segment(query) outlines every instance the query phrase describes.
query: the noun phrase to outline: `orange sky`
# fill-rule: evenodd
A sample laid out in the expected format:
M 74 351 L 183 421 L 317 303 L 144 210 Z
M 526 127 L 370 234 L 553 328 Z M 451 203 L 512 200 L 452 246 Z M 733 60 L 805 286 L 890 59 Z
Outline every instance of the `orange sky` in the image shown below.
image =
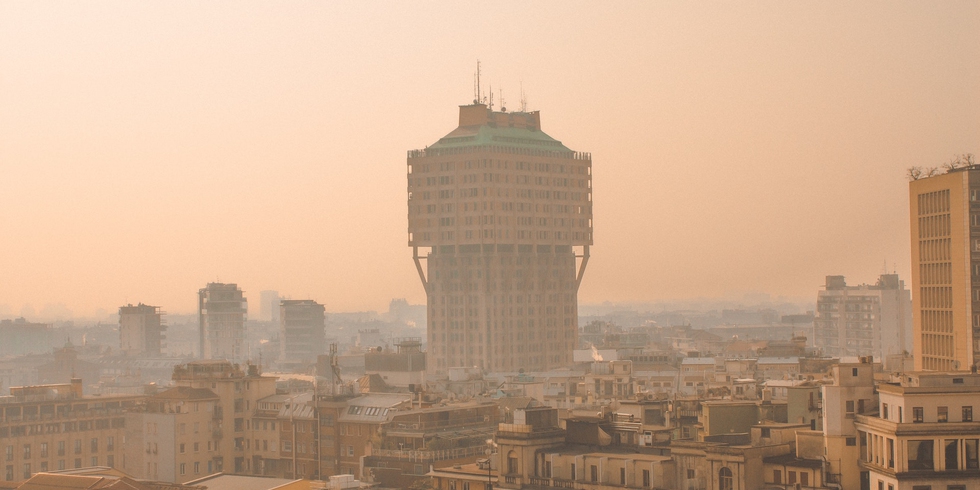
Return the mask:
M 0 5 L 0 317 L 18 314 L 25 304 L 63 303 L 79 316 L 141 300 L 175 313 L 193 311 L 197 289 L 209 281 L 238 282 L 256 305 L 260 289 L 276 289 L 293 298 L 313 297 L 332 310 L 384 309 L 393 296 L 425 301 L 406 243 L 405 150 L 426 147 L 455 127 L 458 105 L 470 102 L 475 59 L 481 59 L 488 82 L 515 108 L 522 81 L 532 110 L 541 110 L 544 130 L 573 149 L 593 152 L 596 241 L 579 301 L 652 301 L 757 291 L 811 299 L 827 274 L 845 274 L 852 283 L 874 281 L 884 262 L 909 279 L 907 166 L 941 164 L 957 153 L 978 152 L 980 121 L 980 2 L 635 2 L 611 3 L 557 2 L 424 2 L 4 2 Z

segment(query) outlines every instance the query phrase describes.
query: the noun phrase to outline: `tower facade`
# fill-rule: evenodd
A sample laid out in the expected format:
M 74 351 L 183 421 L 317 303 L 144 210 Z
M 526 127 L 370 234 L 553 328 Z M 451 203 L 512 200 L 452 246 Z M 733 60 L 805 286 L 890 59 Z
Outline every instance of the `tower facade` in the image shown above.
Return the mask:
M 205 288 L 199 290 L 199 310 L 201 359 L 226 359 L 236 362 L 246 360 L 246 333 L 247 301 L 236 284 L 209 283 Z
M 280 362 L 286 364 L 312 363 L 316 362 L 317 356 L 326 353 L 325 323 L 325 307 L 312 300 L 280 300 Z
M 159 307 L 147 305 L 141 303 L 135 306 L 130 304 L 119 308 L 119 315 L 120 349 L 128 356 L 137 356 L 160 357 L 162 352 L 163 342 L 166 325 Z
M 449 368 L 479 366 L 488 371 L 545 370 L 570 364 L 577 341 L 577 294 L 593 243 L 591 155 L 571 150 L 541 131 L 539 112 L 498 112 L 477 103 L 460 107 L 458 127 L 428 148 L 408 152 L 408 243 L 427 296 L 427 370 L 432 373 L 445 373 Z
M 980 199 L 980 168 L 970 166 L 951 170 L 943 174 L 911 181 L 910 190 L 914 356 L 915 370 L 961 371 L 970 370 L 980 358 Z

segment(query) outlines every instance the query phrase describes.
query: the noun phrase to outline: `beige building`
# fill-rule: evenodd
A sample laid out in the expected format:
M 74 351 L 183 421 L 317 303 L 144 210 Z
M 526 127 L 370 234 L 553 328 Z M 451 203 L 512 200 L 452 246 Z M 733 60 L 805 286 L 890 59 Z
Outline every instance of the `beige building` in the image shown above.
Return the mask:
M 159 307 L 147 305 L 141 303 L 135 306 L 130 304 L 119 308 L 120 349 L 125 355 L 133 357 L 160 357 L 164 346 L 163 340 L 165 337 L 164 332 L 167 327 Z
M 122 468 L 126 473 L 146 479 L 179 483 L 184 483 L 222 470 L 219 444 L 222 434 L 218 427 L 221 405 L 219 397 L 208 388 L 194 388 L 179 386 L 149 397 L 139 409 L 126 414 L 127 428 L 124 447 L 126 456 Z
M 122 447 L 126 429 L 125 411 L 135 406 L 142 396 L 123 395 L 113 396 L 82 396 L 81 380 L 75 379 L 70 383 L 10 388 L 11 395 L 0 397 L 0 457 L 2 461 L 2 480 L 8 482 L 25 480 L 35 473 L 93 466 L 122 466 L 124 457 Z
M 260 400 L 276 393 L 276 378 L 261 375 L 255 365 L 239 366 L 226 361 L 197 361 L 175 368 L 173 380 L 177 386 L 201 389 L 208 389 L 217 395 L 220 401 L 212 415 L 213 436 L 217 449 L 211 458 L 215 471 L 233 472 L 237 474 L 254 473 L 253 462 L 261 460 L 261 455 L 253 445 L 257 435 L 253 420 Z
M 246 330 L 247 302 L 241 289 L 235 284 L 210 283 L 199 291 L 199 325 L 200 357 L 206 359 L 226 359 L 236 362 L 245 360 L 247 356 L 246 347 Z
M 541 131 L 539 112 L 497 112 L 480 103 L 460 107 L 458 127 L 429 147 L 408 152 L 408 244 L 413 248 L 416 265 L 428 298 L 428 372 L 446 374 L 449 368 L 477 366 L 489 371 L 545 370 L 570 364 L 577 341 L 577 293 L 592 246 L 592 186 L 590 153 L 575 152 Z
M 968 371 L 975 366 L 980 355 L 980 199 L 980 167 L 973 166 L 949 171 L 944 174 L 910 181 L 912 275 L 914 346 L 915 370 Z
M 912 304 L 910 292 L 896 274 L 882 274 L 876 283 L 848 286 L 843 276 L 826 276 L 825 289 L 818 291 L 816 315 L 813 322 L 813 344 L 827 356 L 872 356 L 881 362 L 889 356 L 912 351 Z
M 899 383 L 879 385 L 880 401 L 877 414 L 857 415 L 855 424 L 860 434 L 860 462 L 862 469 L 869 473 L 867 480 L 871 488 L 894 490 L 944 489 L 951 490 L 980 490 L 980 420 L 975 420 L 974 411 L 980 409 L 980 375 L 960 373 L 921 373 L 904 374 Z

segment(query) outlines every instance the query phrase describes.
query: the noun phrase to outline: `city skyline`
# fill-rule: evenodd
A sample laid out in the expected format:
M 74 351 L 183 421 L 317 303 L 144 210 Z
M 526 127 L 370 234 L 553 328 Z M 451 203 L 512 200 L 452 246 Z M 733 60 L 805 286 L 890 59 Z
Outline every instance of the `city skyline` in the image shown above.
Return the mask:
M 392 297 L 424 302 L 405 238 L 404 151 L 450 127 L 454 118 L 446 107 L 471 103 L 474 62 L 482 59 L 487 84 L 516 109 L 522 85 L 531 110 L 541 110 L 549 132 L 592 152 L 596 165 L 598 248 L 580 292 L 581 303 L 716 297 L 753 291 L 812 300 L 825 275 L 839 274 L 868 283 L 885 268 L 911 278 L 906 167 L 937 166 L 962 153 L 977 153 L 980 130 L 980 44 L 973 33 L 980 5 L 964 3 L 828 5 L 747 4 L 702 6 L 678 4 L 642 5 L 602 12 L 574 3 L 558 13 L 541 4 L 487 12 L 475 7 L 389 6 L 383 16 L 369 5 L 270 8 L 248 3 L 238 9 L 201 5 L 193 17 L 178 6 L 119 5 L 102 13 L 79 5 L 50 10 L 26 4 L 0 7 L 0 166 L 8 177 L 0 221 L 8 232 L 0 262 L 0 293 L 0 317 L 19 316 L 23 305 L 62 304 L 80 317 L 140 301 L 179 315 L 194 312 L 194 292 L 207 282 L 235 282 L 252 298 L 269 288 L 295 299 L 314 299 L 331 311 L 380 310 Z M 546 15 L 561 29 L 536 21 Z

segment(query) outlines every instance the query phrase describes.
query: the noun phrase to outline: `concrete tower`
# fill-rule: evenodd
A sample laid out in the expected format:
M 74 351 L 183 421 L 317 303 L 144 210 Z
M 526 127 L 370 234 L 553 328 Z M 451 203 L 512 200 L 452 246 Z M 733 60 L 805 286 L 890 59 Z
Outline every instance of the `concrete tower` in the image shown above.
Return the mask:
M 199 308 L 201 359 L 227 359 L 237 363 L 246 360 L 246 331 L 247 301 L 236 284 L 209 283 L 205 288 L 199 290 Z
M 577 295 L 592 244 L 591 154 L 575 152 L 541 131 L 539 112 L 497 112 L 482 103 L 460 106 L 458 127 L 428 148 L 408 152 L 408 244 L 413 248 L 415 263 L 427 295 L 428 372 L 445 373 L 449 368 L 477 366 L 489 371 L 544 370 L 569 364 L 577 341 Z
M 163 314 L 159 307 L 147 305 L 141 303 L 135 306 L 130 304 L 119 308 L 120 340 L 120 349 L 128 356 L 160 357 L 162 352 L 164 333 L 167 327 L 162 318 Z

